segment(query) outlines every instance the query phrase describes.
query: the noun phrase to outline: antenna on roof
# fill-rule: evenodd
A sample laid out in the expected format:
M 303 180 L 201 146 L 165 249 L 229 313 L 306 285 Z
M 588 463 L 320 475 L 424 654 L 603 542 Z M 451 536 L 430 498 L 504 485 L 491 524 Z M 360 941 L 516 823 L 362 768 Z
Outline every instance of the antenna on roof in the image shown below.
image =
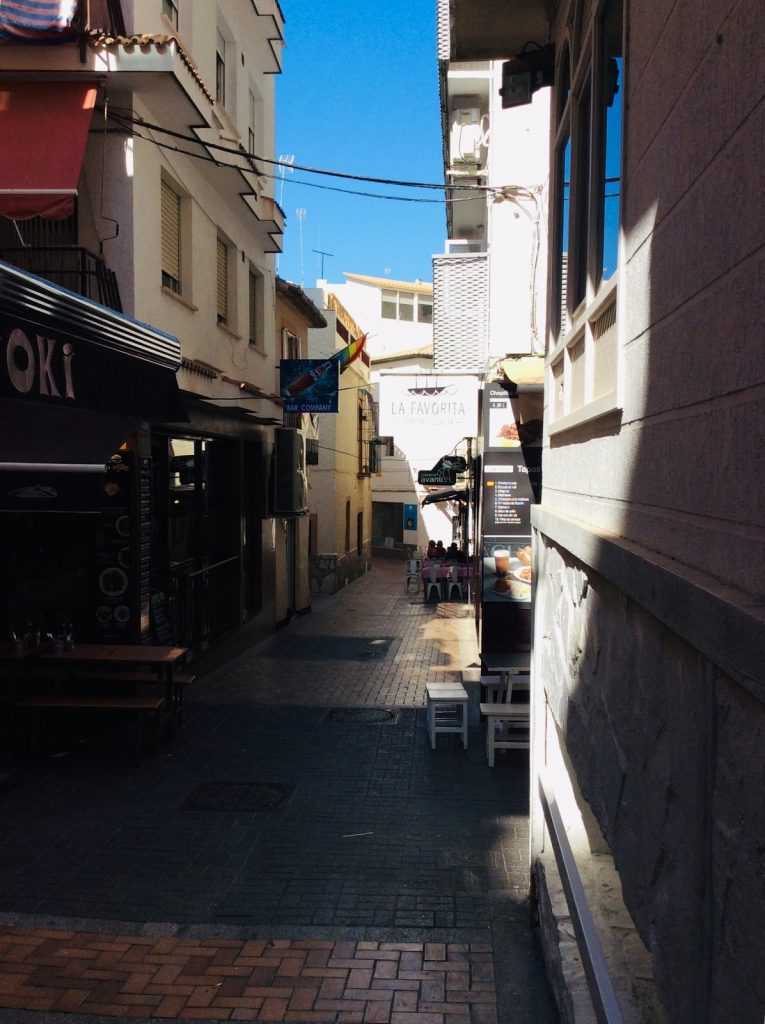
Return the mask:
M 313 252 L 321 256 L 321 267 L 320 278 L 324 281 L 324 267 L 325 257 L 334 257 L 335 254 L 325 251 L 317 249 L 312 249 Z

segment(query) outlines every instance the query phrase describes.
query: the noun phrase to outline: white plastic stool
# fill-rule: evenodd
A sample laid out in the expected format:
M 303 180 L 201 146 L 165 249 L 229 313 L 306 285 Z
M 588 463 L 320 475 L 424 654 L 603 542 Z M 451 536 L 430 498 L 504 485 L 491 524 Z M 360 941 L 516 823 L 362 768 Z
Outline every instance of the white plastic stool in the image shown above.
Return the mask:
M 415 585 L 415 592 L 419 592 L 422 580 L 421 577 L 421 560 L 417 558 L 407 560 L 406 581 L 406 590 L 409 592 L 411 582 L 413 581 Z
M 464 749 L 468 747 L 468 695 L 461 683 L 427 683 L 427 704 L 428 726 L 431 748 L 436 749 L 436 736 L 440 733 L 461 734 Z

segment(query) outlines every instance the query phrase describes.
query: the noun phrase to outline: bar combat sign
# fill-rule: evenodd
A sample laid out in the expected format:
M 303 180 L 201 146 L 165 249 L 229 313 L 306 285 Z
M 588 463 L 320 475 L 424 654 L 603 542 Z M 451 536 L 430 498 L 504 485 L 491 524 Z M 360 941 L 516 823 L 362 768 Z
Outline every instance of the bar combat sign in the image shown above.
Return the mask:
M 10 330 L 5 341 L 5 356 L 3 360 L 7 386 L 3 388 L 6 394 L 29 395 L 44 398 L 61 398 L 77 401 L 73 365 L 75 346 L 68 341 L 60 345 L 57 339 L 36 335 L 33 341 L 23 329 L 17 327 Z

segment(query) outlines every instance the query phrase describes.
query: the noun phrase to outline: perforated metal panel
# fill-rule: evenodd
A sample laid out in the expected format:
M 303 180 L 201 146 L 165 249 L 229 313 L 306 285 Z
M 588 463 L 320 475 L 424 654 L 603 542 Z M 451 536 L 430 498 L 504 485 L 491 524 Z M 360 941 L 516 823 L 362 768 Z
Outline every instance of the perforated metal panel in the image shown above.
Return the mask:
M 437 55 L 439 60 L 444 61 L 449 61 L 451 54 L 451 29 L 450 0 L 437 0 Z
M 488 357 L 488 303 L 489 293 L 488 254 L 474 254 L 433 256 L 433 282 L 434 294 L 433 329 L 434 371 L 463 370 L 469 372 L 480 372 L 485 368 Z

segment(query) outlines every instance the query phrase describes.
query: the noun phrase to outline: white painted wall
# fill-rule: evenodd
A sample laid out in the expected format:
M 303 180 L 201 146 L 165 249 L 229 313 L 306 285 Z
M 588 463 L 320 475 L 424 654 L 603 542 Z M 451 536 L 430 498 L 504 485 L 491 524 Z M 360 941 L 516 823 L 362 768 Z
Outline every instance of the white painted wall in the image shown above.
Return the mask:
M 543 192 L 539 191 L 535 198 L 488 202 L 488 235 L 490 287 L 489 352 L 492 357 L 544 351 L 544 319 L 546 288 L 546 224 Z M 516 185 L 535 190 L 544 189 L 548 178 L 550 89 L 535 92 L 532 104 L 502 111 L 500 93 L 502 61 L 491 63 L 493 86 L 490 91 L 491 134 L 488 150 L 488 185 Z
M 452 539 L 452 517 L 459 510 L 450 503 L 431 504 L 422 509 L 421 504 L 424 497 L 433 490 L 417 484 L 418 470 L 432 469 L 442 456 L 453 452 L 456 446 L 467 436 L 474 437 L 477 431 L 478 377 L 474 375 L 450 374 L 413 374 L 398 372 L 380 372 L 376 386 L 380 410 L 380 428 L 382 433 L 394 434 L 395 456 L 383 458 L 383 472 L 376 485 L 373 496 L 375 501 L 417 504 L 419 508 L 417 536 L 405 535 L 405 543 L 415 543 L 420 549 L 426 548 L 429 540 L 442 540 L 446 546 Z M 408 388 L 446 387 L 449 393 L 432 399 L 410 396 Z M 461 408 L 452 413 L 437 408 L 445 401 Z M 407 410 L 401 413 L 398 408 L 403 401 Z
M 234 380 L 246 380 L 272 393 L 275 371 L 274 256 L 264 251 L 270 241 L 240 198 L 234 176 L 210 164 L 158 148 L 148 141 L 134 140 L 132 189 L 134 197 L 132 233 L 134 250 L 133 279 L 122 287 L 128 296 L 133 295 L 133 315 L 180 337 L 183 357 L 207 362 Z M 274 94 L 272 63 L 265 58 L 266 27 L 250 5 L 237 0 L 187 0 L 179 6 L 179 36 L 213 94 L 215 90 L 215 48 L 218 19 L 227 35 L 227 110 L 209 106 L 204 114 L 219 122 L 224 143 L 247 142 L 249 87 L 255 85 L 261 98 L 260 144 L 266 156 L 273 156 Z M 179 298 L 161 287 L 160 191 L 163 174 L 184 196 L 184 294 Z M 231 244 L 229 268 L 231 307 L 226 327 L 216 324 L 216 246 L 219 233 Z M 174 110 L 163 101 L 167 93 L 151 88 L 133 94 L 135 115 L 185 131 L 190 125 L 174 123 Z M 264 301 L 261 316 L 262 351 L 249 344 L 249 270 L 251 263 L 264 277 Z M 168 24 L 155 0 L 134 0 L 135 31 L 168 31 Z M 179 383 L 183 389 L 207 395 L 236 396 L 236 386 L 180 370 Z M 256 406 L 252 400 L 241 403 L 244 408 L 267 415 L 277 415 L 277 407 L 262 399 Z M 116 191 L 125 186 L 116 175 L 108 184 Z
M 428 324 L 388 319 L 384 319 L 381 314 L 381 286 L 349 280 L 337 284 L 320 281 L 316 285 L 335 294 L 354 319 L 368 335 L 367 352 L 372 359 L 402 351 L 413 351 L 432 345 L 432 326 Z M 412 286 L 423 282 L 406 282 Z
M 530 105 L 503 110 L 499 93 L 502 71 L 502 61 L 451 64 L 447 72 L 447 99 L 450 123 L 453 109 L 463 103 L 462 97 L 474 94 L 481 99 L 480 110 L 488 112 L 489 122 L 488 146 L 482 150 L 485 161 L 485 174 L 479 182 L 493 187 L 518 186 L 530 191 L 525 195 L 467 202 L 459 201 L 452 206 L 452 238 L 485 239 L 489 266 L 488 354 L 491 362 L 510 354 L 543 353 L 546 292 L 546 189 L 548 178 L 550 89 L 539 90 Z M 451 302 L 470 301 L 457 295 Z

